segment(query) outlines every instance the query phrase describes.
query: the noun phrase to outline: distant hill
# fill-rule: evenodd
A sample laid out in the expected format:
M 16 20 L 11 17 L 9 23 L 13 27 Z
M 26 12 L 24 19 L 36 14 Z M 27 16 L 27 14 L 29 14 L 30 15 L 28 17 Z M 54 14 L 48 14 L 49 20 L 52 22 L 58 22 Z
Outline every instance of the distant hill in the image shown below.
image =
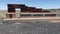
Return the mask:
M 54 12 L 60 13 L 60 9 L 48 9 L 49 11 Z
M 0 10 L 0 18 L 2 18 L 6 17 L 7 10 Z

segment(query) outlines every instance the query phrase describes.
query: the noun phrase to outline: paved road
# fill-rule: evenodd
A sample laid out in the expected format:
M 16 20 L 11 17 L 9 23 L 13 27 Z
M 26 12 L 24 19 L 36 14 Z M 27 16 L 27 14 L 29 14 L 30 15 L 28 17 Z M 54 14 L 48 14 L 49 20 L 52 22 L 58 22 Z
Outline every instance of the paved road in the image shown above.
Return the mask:
M 19 24 L 10 24 L 12 23 L 8 24 L 0 24 L 0 34 L 60 34 L 60 23 L 51 23 L 47 21 L 42 21 L 38 22 L 27 22 Z M 1 22 L 2 22 L 2 21 L 1 20 Z

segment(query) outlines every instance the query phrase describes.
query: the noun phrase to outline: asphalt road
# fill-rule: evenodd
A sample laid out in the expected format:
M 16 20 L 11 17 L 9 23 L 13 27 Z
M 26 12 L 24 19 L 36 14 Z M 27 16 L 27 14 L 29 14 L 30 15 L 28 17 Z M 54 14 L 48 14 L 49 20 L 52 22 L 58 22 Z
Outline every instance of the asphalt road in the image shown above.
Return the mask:
M 51 23 L 47 21 L 44 21 L 40 22 L 33 22 L 35 23 L 31 22 L 27 22 L 19 24 L 0 24 L 0 34 L 60 34 L 60 23 Z M 1 20 L 0 23 L 2 22 Z M 9 22 L 8 21 L 8 23 L 9 23 Z

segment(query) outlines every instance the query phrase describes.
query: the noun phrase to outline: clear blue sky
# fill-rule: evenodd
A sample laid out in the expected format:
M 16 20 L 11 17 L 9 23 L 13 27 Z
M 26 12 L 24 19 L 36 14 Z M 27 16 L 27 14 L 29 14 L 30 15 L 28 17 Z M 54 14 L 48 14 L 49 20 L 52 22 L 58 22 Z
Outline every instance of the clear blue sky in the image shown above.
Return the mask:
M 47 9 L 56 8 L 60 8 L 60 0 L 0 0 L 0 11 L 1 9 L 6 10 L 7 8 L 7 4 L 24 4 L 28 6 L 33 6 L 34 7 Z

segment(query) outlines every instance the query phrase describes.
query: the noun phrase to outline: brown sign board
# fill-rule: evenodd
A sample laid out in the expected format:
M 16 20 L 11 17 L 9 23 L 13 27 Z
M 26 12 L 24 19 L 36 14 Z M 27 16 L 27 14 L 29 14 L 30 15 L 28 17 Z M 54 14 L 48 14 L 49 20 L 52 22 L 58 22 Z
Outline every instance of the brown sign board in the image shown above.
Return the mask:
M 37 13 L 42 12 L 46 12 L 44 13 L 49 12 L 51 11 L 45 10 L 44 10 L 40 8 L 39 9 L 34 7 L 29 7 L 23 4 L 8 4 L 8 12 L 11 13 L 15 13 L 15 11 L 16 13 L 15 8 L 20 8 L 21 10 L 21 12 L 39 12 Z

